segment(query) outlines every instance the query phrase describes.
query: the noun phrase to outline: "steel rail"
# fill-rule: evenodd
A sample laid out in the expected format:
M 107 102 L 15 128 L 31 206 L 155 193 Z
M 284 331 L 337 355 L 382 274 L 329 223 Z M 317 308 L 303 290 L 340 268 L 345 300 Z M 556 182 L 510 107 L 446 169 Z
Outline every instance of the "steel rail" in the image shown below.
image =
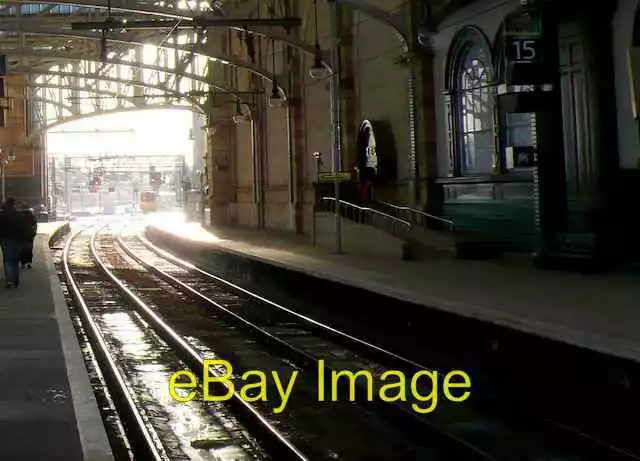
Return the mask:
M 444 376 L 439 370 L 426 367 L 409 359 L 389 351 L 287 308 L 202 269 L 155 245 L 140 233 L 136 237 L 151 251 L 182 268 L 191 270 L 227 286 L 232 290 L 245 294 L 256 300 L 267 304 L 300 319 L 307 325 L 328 335 L 364 349 L 369 353 L 374 352 L 385 360 L 393 359 L 403 364 L 414 371 L 425 370 L 435 371 L 439 376 Z M 537 415 L 540 420 L 556 429 L 569 435 L 631 459 L 640 460 L 640 456 L 565 424 L 548 417 Z M 226 309 L 203 294 L 167 273 L 148 263 L 132 253 L 126 246 L 119 235 L 118 240 L 124 251 L 142 265 L 164 278 L 175 283 L 209 303 L 224 310 Z M 494 459 L 493 457 L 472 444 L 446 431 L 441 430 L 422 418 L 420 421 L 475 452 L 489 459 Z M 248 320 L 240 318 L 245 324 L 253 325 Z M 397 408 L 402 412 L 406 409 L 399 405 Z M 231 314 L 235 317 L 239 317 L 236 313 Z M 263 330 L 256 326 L 257 331 Z
M 122 421 L 125 428 L 131 449 L 137 459 L 145 461 L 170 461 L 162 446 L 158 447 L 159 438 L 148 425 L 139 410 L 120 370 L 109 350 L 106 342 L 98 326 L 92 317 L 88 306 L 74 277 L 70 266 L 69 257 L 70 248 L 78 236 L 87 230 L 96 226 L 88 226 L 73 233 L 66 243 L 63 252 L 63 272 L 70 293 L 77 305 L 84 329 L 95 347 L 92 347 L 108 386 L 109 392 L 117 394 L 118 399 L 113 399 L 120 415 L 125 416 Z M 101 228 L 93 232 L 94 239 Z
M 414 370 L 426 370 L 438 372 L 402 356 L 370 343 L 304 315 L 245 289 L 227 280 L 206 271 L 189 262 L 182 259 L 165 250 L 159 248 L 142 235 L 138 233 L 137 237 L 148 249 L 166 259 L 186 269 L 192 270 L 204 276 L 229 287 L 231 290 L 240 292 L 258 301 L 269 305 L 273 307 L 297 318 L 313 328 L 333 337 L 357 346 L 366 348 L 370 352 L 374 352 L 387 359 L 391 358 Z M 215 305 L 219 304 L 205 296 L 200 294 L 200 297 Z M 156 271 L 160 274 L 164 274 L 164 272 L 150 265 L 149 266 L 152 270 Z M 147 265 L 148 263 L 141 261 L 142 265 Z M 175 278 L 166 273 L 167 277 Z M 140 258 L 134 257 L 137 261 Z
M 292 352 L 297 360 L 303 358 L 303 366 L 307 367 L 311 367 L 316 363 L 317 358 L 297 348 L 269 332 L 261 327 L 239 315 L 215 301 L 191 286 L 185 283 L 168 273 L 160 269 L 145 261 L 134 253 L 119 236 L 117 240 L 120 247 L 125 253 L 139 264 L 174 285 L 190 293 L 205 302 L 212 305 L 230 318 L 259 333 L 268 345 L 279 347 Z
M 152 327 L 161 338 L 179 352 L 185 362 L 194 370 L 203 370 L 204 361 L 197 351 L 193 348 L 165 322 L 141 299 L 114 274 L 101 259 L 96 245 L 97 237 L 97 232 L 92 238 L 90 245 L 93 257 L 103 273 L 113 281 L 122 293 L 126 294 L 138 311 Z M 228 402 L 240 413 L 245 417 L 245 424 L 258 433 L 263 435 L 262 439 L 269 452 L 278 460 L 309 461 L 307 457 L 259 413 L 257 409 L 241 398 L 239 394 L 234 390 L 231 398 Z M 222 382 L 215 382 L 214 386 L 226 394 L 231 390 L 229 386 Z M 212 375 L 220 377 L 221 373 L 211 367 L 209 371 Z
M 382 356 L 385 361 L 392 359 L 402 363 L 414 371 L 427 370 L 436 372 L 439 376 L 443 376 L 440 371 L 429 369 L 405 358 L 298 313 L 242 288 L 226 280 L 205 271 L 155 246 L 145 238 L 138 234 L 137 238 L 153 252 L 183 268 L 191 269 L 207 277 L 215 280 L 249 296 L 255 300 L 277 308 L 302 320 L 305 325 L 330 337 L 346 340 L 351 346 L 355 345 L 359 348 L 365 349 L 369 354 L 373 351 Z M 130 250 L 119 235 L 118 242 L 124 252 L 145 268 L 173 284 L 178 286 L 217 308 L 260 334 L 262 339 L 267 338 L 275 338 L 276 344 L 291 353 L 298 354 L 303 358 L 303 363 L 297 363 L 301 366 L 310 368 L 309 359 L 313 363 L 317 363 L 317 358 L 276 337 L 239 315 L 231 311 L 194 288 L 144 260 Z M 468 450 L 465 456 L 474 455 L 474 459 L 495 460 L 495 458 L 481 449 L 413 412 L 406 404 L 387 405 L 377 401 L 367 402 L 400 424 L 406 425 L 409 430 L 415 428 L 417 424 L 450 441 L 459 445 L 461 449 Z M 365 391 L 365 387 L 360 383 L 356 383 L 360 392 Z M 325 365 L 327 369 L 332 370 L 331 366 Z

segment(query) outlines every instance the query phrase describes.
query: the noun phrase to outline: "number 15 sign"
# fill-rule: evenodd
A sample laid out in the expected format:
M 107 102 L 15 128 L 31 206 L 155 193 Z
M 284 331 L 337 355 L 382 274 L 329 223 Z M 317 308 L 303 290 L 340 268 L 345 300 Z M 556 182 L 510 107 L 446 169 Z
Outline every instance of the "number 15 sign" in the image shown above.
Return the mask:
M 541 40 L 538 38 L 529 37 L 507 36 L 506 39 L 506 56 L 508 60 L 513 63 L 538 63 L 542 61 L 542 57 Z

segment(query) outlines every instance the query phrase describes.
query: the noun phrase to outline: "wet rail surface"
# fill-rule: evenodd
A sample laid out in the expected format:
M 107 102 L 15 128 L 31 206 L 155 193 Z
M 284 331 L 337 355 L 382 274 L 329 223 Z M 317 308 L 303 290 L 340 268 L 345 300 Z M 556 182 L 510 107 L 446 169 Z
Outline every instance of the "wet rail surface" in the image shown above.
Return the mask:
M 92 342 L 101 370 L 105 370 L 106 381 L 122 420 L 133 459 L 192 460 L 237 460 L 270 459 L 256 441 L 229 410 L 222 406 L 203 405 L 201 400 L 185 403 L 176 402 L 169 394 L 168 385 L 171 373 L 188 368 L 178 355 L 139 314 L 131 302 L 118 286 L 106 277 L 98 261 L 104 258 L 108 267 L 113 247 L 103 240 L 108 237 L 99 233 L 93 236 L 94 229 L 71 236 L 67 243 L 64 259 L 68 285 L 76 287 L 87 316 L 83 317 L 83 326 L 92 338 Z M 111 373 L 110 367 L 114 367 L 117 378 Z M 126 408 L 127 398 L 132 408 Z M 96 239 L 92 252 L 92 238 Z
M 98 271 L 95 262 L 88 262 L 86 241 L 77 246 L 77 239 L 70 259 L 74 279 L 81 288 L 86 305 L 97 312 L 92 315 L 118 369 L 125 378 L 138 410 L 151 433 L 150 438 L 157 442 L 157 447 L 163 456 L 157 458 L 138 455 L 134 459 L 210 459 L 190 449 L 189 439 L 176 430 L 176 423 L 186 418 L 173 418 L 175 408 L 182 404 L 170 402 L 166 395 L 169 372 L 187 368 L 138 313 L 129 300 Z M 396 428 L 382 417 L 363 410 L 348 402 L 323 406 L 317 403 L 315 383 L 307 382 L 293 398 L 288 411 L 268 417 L 269 421 L 278 425 L 278 429 L 304 448 L 310 459 L 371 459 L 374 454 L 381 459 L 479 459 L 476 453 L 461 445 L 439 437 L 419 436 L 419 443 L 411 440 L 403 430 Z M 273 355 L 262 346 L 252 348 L 253 341 L 244 333 L 233 336 L 233 326 L 227 323 L 203 324 L 204 318 L 196 313 L 190 324 L 184 312 L 180 312 L 172 326 L 184 327 L 183 335 L 204 355 L 212 355 L 212 345 L 218 347 L 214 339 L 219 337 L 225 340 L 225 351 L 234 351 L 225 355 L 231 362 L 240 363 L 247 369 L 281 370 L 283 375 L 297 370 L 287 359 Z M 166 312 L 172 308 L 188 306 L 173 287 L 161 284 L 159 280 L 116 253 L 114 237 L 105 232 L 96 237 L 95 252 L 109 270 L 113 272 L 130 287 L 135 287 L 136 294 L 149 303 L 151 309 Z M 226 409 L 223 403 L 217 406 L 215 416 Z M 148 363 L 140 350 L 153 354 Z M 265 405 L 261 410 L 267 415 L 273 406 Z M 150 370 L 141 370 L 140 361 L 150 366 Z M 222 459 L 247 459 L 235 456 Z M 280 456 L 274 459 L 292 459 Z
M 282 351 L 288 348 L 288 358 L 303 369 L 309 365 L 309 361 L 325 360 L 329 369 L 371 370 L 377 375 L 388 369 L 410 370 L 416 364 L 380 350 L 372 345 L 328 331 L 314 321 L 259 297 L 211 274 L 205 273 L 161 250 L 139 235 L 128 235 L 119 239 L 123 250 L 168 284 L 182 291 L 191 302 L 197 301 L 208 315 L 234 324 L 225 328 L 251 330 L 253 337 Z M 454 457 L 419 458 L 424 459 L 506 459 L 566 460 L 591 459 L 595 460 L 640 459 L 635 456 L 605 442 L 574 430 L 570 427 L 560 427 L 517 412 L 508 415 L 483 405 L 447 405 L 443 402 L 435 412 L 422 416 L 413 414 L 413 431 L 422 431 L 423 437 L 433 439 L 428 442 L 433 447 L 433 440 L 448 440 L 449 444 L 465 447 Z M 379 459 L 412 459 L 404 457 L 386 457 L 381 451 Z
M 319 402 L 317 377 L 312 373 L 306 373 L 290 356 L 257 340 L 248 327 L 230 321 L 227 315 L 212 310 L 194 298 L 193 293 L 171 284 L 154 274 L 148 273 L 147 278 L 131 277 L 132 271 L 140 261 L 135 262 L 123 252 L 114 272 L 135 291 L 203 355 L 220 357 L 232 364 L 235 373 L 232 378 L 238 389 L 243 383 L 239 377 L 247 371 L 260 370 L 269 375 L 275 371 L 286 384 L 293 373 L 298 373 L 290 399 L 281 413 L 274 413 L 274 408 L 281 406 L 274 380 L 268 379 L 266 392 L 268 401 L 257 401 L 253 403 L 269 420 L 311 459 L 346 459 L 351 460 L 384 459 L 425 460 L 457 459 L 464 460 L 489 459 L 474 448 L 438 433 L 425 431 L 408 433 L 381 414 L 365 409 L 346 400 L 334 402 Z M 146 259 L 145 263 L 152 266 L 163 266 L 163 261 Z M 333 350 L 348 353 L 342 348 L 334 345 Z M 329 347 L 325 341 L 321 346 Z M 226 299 L 231 302 L 233 297 Z
M 87 371 L 91 387 L 93 390 L 100 413 L 104 422 L 106 434 L 111 446 L 113 456 L 115 461 L 129 461 L 135 459 L 130 445 L 113 397 L 108 389 L 108 383 L 99 366 L 97 355 L 91 345 L 91 341 L 83 325 L 81 317 L 77 309 L 73 307 L 75 303 L 71 287 L 68 286 L 63 265 L 63 254 L 70 235 L 68 232 L 61 232 L 49 239 L 49 247 L 52 253 L 52 259 L 68 305 L 71 308 L 69 312 L 76 334 Z

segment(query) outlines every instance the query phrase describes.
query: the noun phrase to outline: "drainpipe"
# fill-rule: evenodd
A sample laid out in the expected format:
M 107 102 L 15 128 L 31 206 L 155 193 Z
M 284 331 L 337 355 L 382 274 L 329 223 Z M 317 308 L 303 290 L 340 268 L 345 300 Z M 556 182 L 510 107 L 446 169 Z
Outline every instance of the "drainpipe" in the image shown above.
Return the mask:
M 252 141 L 252 173 L 253 179 L 252 196 L 253 202 L 256 207 L 257 228 L 261 229 L 263 224 L 262 213 L 262 198 L 261 194 L 262 186 L 259 157 L 260 153 L 259 132 L 259 128 L 255 118 L 259 116 L 256 110 L 255 117 L 252 117 L 251 125 Z
M 258 190 L 259 198 L 259 224 L 259 228 L 262 229 L 266 227 L 265 191 L 266 179 L 265 162 L 267 161 L 268 141 L 268 137 L 267 112 L 264 104 L 262 103 L 261 107 L 258 132 L 259 136 L 259 148 L 257 158 L 259 184 L 260 186 Z
M 296 231 L 296 217 L 295 213 L 296 187 L 295 176 L 296 170 L 292 134 L 292 109 L 291 104 L 287 100 L 286 109 L 286 133 L 288 149 L 288 190 L 289 198 L 288 196 L 289 218 L 289 230 Z

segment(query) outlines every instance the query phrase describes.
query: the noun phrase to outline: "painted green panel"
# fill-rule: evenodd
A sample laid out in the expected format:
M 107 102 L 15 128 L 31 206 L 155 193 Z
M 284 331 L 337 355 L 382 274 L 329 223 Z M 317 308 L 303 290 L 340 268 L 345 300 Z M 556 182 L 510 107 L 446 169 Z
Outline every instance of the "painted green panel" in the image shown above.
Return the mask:
M 528 203 L 500 201 L 492 202 L 470 203 L 449 203 L 444 206 L 444 216 L 454 221 L 458 229 L 472 232 L 490 241 L 503 243 L 514 250 L 531 251 L 534 247 L 536 234 L 533 207 Z

